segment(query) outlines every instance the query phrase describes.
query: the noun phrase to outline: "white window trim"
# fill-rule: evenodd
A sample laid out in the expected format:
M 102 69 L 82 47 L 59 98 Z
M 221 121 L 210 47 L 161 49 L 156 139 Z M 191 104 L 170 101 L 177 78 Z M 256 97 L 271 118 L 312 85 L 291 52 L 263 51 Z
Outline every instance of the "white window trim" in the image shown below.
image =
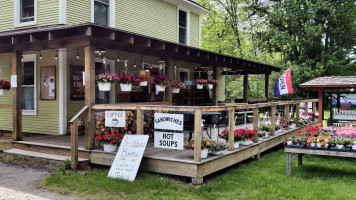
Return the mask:
M 109 19 L 108 26 L 114 28 L 115 28 L 115 0 L 109 0 L 109 17 L 108 21 Z M 96 0 L 91 0 L 91 23 L 94 23 L 94 1 Z
M 37 84 L 36 86 L 37 81 L 36 72 L 37 64 L 36 59 L 37 55 L 35 54 L 30 54 L 26 55 L 23 55 L 22 63 L 25 62 L 29 62 L 33 61 L 34 63 L 34 110 L 22 110 L 22 114 L 25 115 L 37 115 L 37 90 L 36 92 Z M 23 87 L 21 84 L 21 88 Z
M 198 41 L 198 47 L 201 48 L 201 14 L 199 14 L 199 20 L 198 18 L 199 22 L 199 25 L 198 30 L 199 28 L 199 33 L 198 38 L 199 36 Z
M 30 26 L 38 24 L 37 23 L 37 0 L 34 0 L 34 21 L 26 22 L 20 22 L 20 14 L 21 16 L 20 7 L 20 0 L 14 0 L 14 26 L 15 28 L 20 27 Z
M 66 0 L 59 0 L 59 24 L 66 24 Z
M 186 35 L 187 33 L 186 41 L 186 45 L 190 46 L 190 10 L 186 8 L 181 6 L 177 6 L 177 43 L 182 44 L 180 43 L 179 42 L 179 10 L 181 10 L 187 13 L 187 28 Z
M 110 104 L 115 104 L 116 99 L 115 84 L 112 84 L 110 91 Z M 107 59 L 107 61 L 110 65 L 110 73 L 115 73 L 115 60 L 111 60 Z M 99 58 L 95 58 L 95 62 L 103 63 L 103 59 Z M 95 86 L 97 86 L 96 84 Z
M 178 72 L 180 73 L 181 72 L 187 72 L 187 81 L 190 81 L 190 69 L 186 68 L 179 68 Z M 180 80 L 180 75 L 179 74 L 177 75 L 179 78 Z M 181 79 L 180 81 L 182 81 Z

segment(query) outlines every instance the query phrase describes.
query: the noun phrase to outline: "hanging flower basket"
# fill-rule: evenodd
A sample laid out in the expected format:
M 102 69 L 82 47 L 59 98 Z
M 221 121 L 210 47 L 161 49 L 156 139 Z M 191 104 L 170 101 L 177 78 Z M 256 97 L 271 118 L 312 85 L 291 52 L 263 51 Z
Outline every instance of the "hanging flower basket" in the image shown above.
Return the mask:
M 117 148 L 117 144 L 114 145 L 110 144 L 104 144 L 103 147 L 104 147 L 104 151 L 107 152 L 115 152 Z
M 111 87 L 111 83 L 105 82 L 107 83 L 102 82 L 104 83 L 98 83 L 99 91 L 110 91 Z
M 180 88 L 172 88 L 172 93 L 179 93 L 180 92 Z
M 139 85 L 142 86 L 147 86 L 148 85 L 148 81 L 142 81 L 142 83 L 141 81 Z
M 199 89 L 203 89 L 204 86 L 201 84 L 196 84 L 196 88 Z
M 6 91 L 6 90 L 10 90 L 11 86 L 10 82 L 4 80 L 0 80 L 0 96 L 1 96 L 5 95 Z
M 126 92 L 128 92 L 132 90 L 132 84 L 130 83 L 131 84 L 126 84 L 120 83 L 120 85 L 121 91 Z
M 194 81 L 194 85 L 196 85 L 196 88 L 199 89 L 203 89 L 205 85 L 206 86 L 207 86 L 207 82 L 208 83 L 206 79 L 197 79 Z
M 213 89 L 213 84 L 208 84 L 208 89 L 211 90 Z
M 162 92 L 160 91 L 164 92 L 166 87 L 165 87 L 161 85 L 156 84 L 155 87 L 156 91 Z
M 212 79 L 208 79 L 207 82 L 207 86 L 209 90 L 212 90 L 215 84 L 216 86 L 218 82 L 218 80 Z

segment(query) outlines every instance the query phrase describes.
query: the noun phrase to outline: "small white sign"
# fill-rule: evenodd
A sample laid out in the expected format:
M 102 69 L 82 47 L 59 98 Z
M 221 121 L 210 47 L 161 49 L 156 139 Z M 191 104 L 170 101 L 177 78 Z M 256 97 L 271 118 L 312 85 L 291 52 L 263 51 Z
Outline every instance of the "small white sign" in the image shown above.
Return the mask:
M 179 150 L 183 150 L 184 144 L 184 134 L 182 133 L 161 132 L 160 132 L 156 131 L 154 133 L 154 146 L 155 148 L 174 149 Z
M 159 113 L 155 113 L 154 125 L 154 129 L 174 130 L 183 131 L 183 114 L 175 114 Z
M 120 146 L 118 151 L 116 155 L 110 170 L 107 177 L 122 179 L 127 180 L 133 182 L 136 176 L 147 144 L 149 136 L 147 135 L 125 135 Z
M 85 71 L 82 72 L 82 77 L 83 79 L 82 78 L 83 84 L 84 87 L 85 85 Z
M 12 88 L 16 88 L 17 86 L 17 75 L 11 75 L 11 86 Z
M 125 111 L 105 111 L 105 126 L 108 127 L 126 127 L 126 115 Z

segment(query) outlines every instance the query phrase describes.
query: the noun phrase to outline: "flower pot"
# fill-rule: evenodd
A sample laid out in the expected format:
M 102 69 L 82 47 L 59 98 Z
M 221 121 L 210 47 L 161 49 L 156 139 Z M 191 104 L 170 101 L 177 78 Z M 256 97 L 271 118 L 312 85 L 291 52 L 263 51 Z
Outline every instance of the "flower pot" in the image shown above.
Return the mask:
M 201 84 L 196 84 L 196 88 L 199 89 L 203 89 L 203 85 Z
M 147 86 L 148 85 L 148 81 L 143 81 L 138 84 L 141 86 Z
M 222 151 L 212 151 L 211 154 L 214 155 L 221 155 L 222 153 Z
M 343 145 L 336 145 L 337 149 L 342 149 L 343 147 Z
M 328 148 L 329 144 L 325 144 L 324 147 L 324 148 Z
M 315 143 L 310 143 L 310 147 L 314 147 L 315 145 Z
M 317 148 L 320 148 L 321 146 L 320 142 L 319 144 L 318 142 L 316 145 Z
M 131 83 L 129 84 L 124 84 L 120 83 L 121 92 L 122 91 L 131 91 L 132 89 L 132 84 Z
M 266 133 L 264 137 L 262 138 L 268 138 L 269 137 L 269 133 Z
M 208 84 L 208 89 L 211 90 L 213 89 L 213 84 Z
M 245 141 L 241 141 L 240 144 L 246 146 L 253 144 L 252 143 L 252 141 L 251 140 L 247 140 Z
M 172 93 L 179 93 L 180 92 L 180 88 L 172 88 Z
M 264 139 L 262 137 L 258 137 L 258 141 L 262 141 Z
M 162 92 L 160 91 L 164 92 L 166 87 L 162 87 L 161 85 L 156 84 L 155 87 L 156 91 Z
M 114 145 L 110 144 L 105 144 L 103 145 L 104 147 L 104 151 L 107 152 L 115 152 L 117 147 L 117 144 Z
M 111 83 L 105 82 L 107 83 L 98 83 L 98 87 L 99 91 L 110 91 L 111 87 Z
M 235 149 L 239 148 L 239 146 L 240 142 L 234 142 L 234 147 Z
M 201 158 L 207 158 L 208 154 L 208 151 L 210 150 L 206 149 L 202 149 L 201 152 Z
M 353 145 L 352 148 L 352 150 L 356 150 L 356 145 Z
M 287 145 L 291 145 L 292 143 L 292 141 L 287 141 Z
M 1 96 L 5 95 L 6 91 L 4 89 L 0 89 L 0 96 Z

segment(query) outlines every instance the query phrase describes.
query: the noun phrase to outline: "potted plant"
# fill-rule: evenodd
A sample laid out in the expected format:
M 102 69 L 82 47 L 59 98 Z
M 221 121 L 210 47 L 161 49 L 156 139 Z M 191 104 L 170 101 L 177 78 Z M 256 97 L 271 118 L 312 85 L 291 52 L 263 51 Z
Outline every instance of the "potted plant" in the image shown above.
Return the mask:
M 266 131 L 259 130 L 258 133 L 258 141 L 262 141 L 263 139 L 264 137 L 265 139 L 265 135 L 268 134 Z
M 201 158 L 207 158 L 209 150 L 211 149 L 213 145 L 213 141 L 209 139 L 203 138 L 201 141 Z M 194 150 L 194 139 L 192 139 L 187 143 L 186 143 L 185 147 L 189 150 Z
M 348 149 L 349 150 L 350 149 L 350 145 L 353 143 L 352 139 L 348 138 L 344 138 L 343 143 L 344 148 Z
M 356 142 L 355 140 L 352 146 L 352 150 L 356 150 Z
M 110 91 L 111 87 L 111 82 L 112 84 L 115 80 L 116 76 L 115 74 L 110 74 L 106 73 L 108 74 L 100 74 L 95 77 L 96 81 L 96 82 L 98 85 L 99 92 L 100 91 Z
M 283 138 L 283 143 L 284 145 L 288 145 L 288 146 L 292 144 L 292 138 L 289 136 L 287 136 Z
M 119 135 L 115 133 L 110 133 L 108 132 L 101 135 L 96 136 L 95 139 L 98 143 L 99 144 L 103 144 L 104 150 L 106 152 L 112 152 L 116 151 L 117 145 L 121 143 Z
M 224 151 L 228 148 L 227 145 L 226 140 L 222 138 L 218 138 L 215 142 L 214 141 L 212 147 L 211 151 L 212 150 L 211 154 L 216 155 L 221 155 L 223 151 Z
M 301 135 L 300 134 L 297 138 L 297 140 L 300 146 L 304 147 L 305 145 L 306 140 L 307 138 Z
M 208 79 L 207 82 L 207 86 L 209 90 L 213 89 L 214 85 L 217 85 L 218 81 L 219 80 L 212 79 Z
M 149 82 L 152 82 L 153 80 L 153 78 L 151 76 L 142 74 L 138 76 L 138 81 L 140 86 L 147 86 Z
M 194 81 L 194 85 L 196 85 L 196 88 L 199 89 L 203 89 L 205 85 L 206 87 L 208 82 L 206 79 L 197 79 Z
M 9 82 L 5 80 L 0 80 L 0 96 L 5 95 L 6 91 L 7 89 L 7 91 L 10 90 L 11 86 L 10 82 Z
M 275 125 L 275 134 L 279 134 L 281 132 L 281 128 L 280 125 Z
M 179 93 L 180 91 L 180 89 L 185 89 L 186 87 L 186 85 L 182 82 L 178 80 L 173 80 L 172 83 L 172 93 Z
M 234 132 L 234 147 L 235 149 L 239 148 L 240 140 L 241 142 L 244 138 L 244 137 L 241 133 L 240 135 L 236 129 Z M 221 132 L 219 136 L 221 138 L 226 139 L 224 140 L 228 141 L 228 130 L 225 130 Z
M 255 132 L 257 131 L 251 130 L 246 127 L 247 128 L 241 129 L 237 129 L 234 131 L 238 134 L 241 134 L 243 137 L 242 142 L 241 140 L 240 144 L 243 145 L 247 146 L 252 144 L 253 143 L 252 141 L 254 137 L 254 135 L 258 134 Z
M 139 82 L 139 79 L 134 77 L 134 76 L 129 75 L 131 74 L 127 74 L 122 76 L 118 76 L 117 75 L 116 80 L 120 85 L 121 91 L 131 91 L 132 89 L 132 84 L 135 82 Z
M 154 76 L 154 80 L 155 86 L 156 91 L 160 92 L 161 91 L 165 91 L 165 89 L 169 84 L 170 80 L 169 77 L 160 75 L 156 75 L 158 76 Z

